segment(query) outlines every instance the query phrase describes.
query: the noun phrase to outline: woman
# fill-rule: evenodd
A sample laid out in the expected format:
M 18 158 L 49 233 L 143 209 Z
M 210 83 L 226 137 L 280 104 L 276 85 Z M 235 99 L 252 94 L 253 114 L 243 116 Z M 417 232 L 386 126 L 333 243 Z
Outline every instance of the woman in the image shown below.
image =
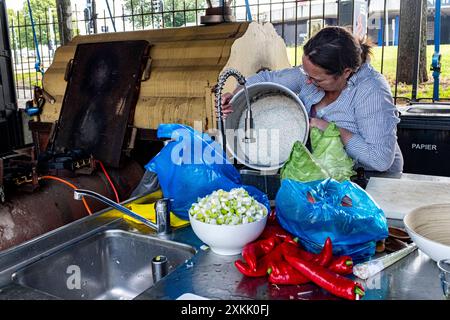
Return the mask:
M 400 173 L 403 168 L 403 158 L 397 142 L 396 129 L 399 121 L 397 109 L 394 105 L 389 86 L 384 77 L 369 64 L 371 45 L 367 42 L 358 40 L 345 28 L 333 26 L 322 29 L 305 44 L 301 67 L 295 67 L 278 71 L 263 71 L 247 79 L 247 85 L 263 82 L 274 82 L 285 86 L 297 94 L 304 104 L 310 115 L 310 126 L 325 130 L 330 122 L 335 122 L 340 131 L 342 141 L 349 156 L 355 160 L 355 167 L 362 167 L 366 170 L 379 172 Z M 233 94 L 227 93 L 222 96 L 223 113 L 224 117 L 232 111 L 232 107 L 229 103 Z M 237 88 L 234 93 L 241 89 Z

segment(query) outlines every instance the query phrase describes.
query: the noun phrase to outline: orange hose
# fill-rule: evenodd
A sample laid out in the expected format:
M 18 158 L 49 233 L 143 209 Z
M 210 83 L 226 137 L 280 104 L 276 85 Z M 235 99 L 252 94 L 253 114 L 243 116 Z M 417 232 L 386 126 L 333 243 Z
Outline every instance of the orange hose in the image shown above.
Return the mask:
M 42 176 L 41 179 L 45 179 L 58 181 L 63 183 L 69 186 L 75 190 L 78 189 L 76 186 L 69 182 L 63 179 L 57 177 L 51 176 Z M 91 214 L 92 216 L 92 212 L 83 196 L 82 199 L 82 200 L 85 207 L 90 216 Z
M 121 203 L 120 202 L 117 190 L 116 189 L 102 162 L 99 160 L 95 160 L 96 162 L 100 164 L 100 166 L 108 181 L 110 185 L 111 186 L 116 198 L 116 202 L 119 203 Z

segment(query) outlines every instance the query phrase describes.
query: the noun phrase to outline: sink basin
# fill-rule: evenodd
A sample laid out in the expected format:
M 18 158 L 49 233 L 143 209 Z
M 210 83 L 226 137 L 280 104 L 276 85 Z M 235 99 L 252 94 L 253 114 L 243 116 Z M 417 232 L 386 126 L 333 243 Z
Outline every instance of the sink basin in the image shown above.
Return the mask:
M 166 272 L 170 273 L 194 255 L 196 251 L 193 247 L 173 241 L 150 237 L 121 230 L 107 230 L 96 234 L 37 261 L 16 272 L 13 276 L 14 281 L 24 286 L 33 288 L 62 299 L 80 300 L 107 299 L 116 299 L 125 300 L 132 299 L 147 289 L 154 285 L 152 265 L 152 258 L 162 255 L 167 257 L 168 268 Z

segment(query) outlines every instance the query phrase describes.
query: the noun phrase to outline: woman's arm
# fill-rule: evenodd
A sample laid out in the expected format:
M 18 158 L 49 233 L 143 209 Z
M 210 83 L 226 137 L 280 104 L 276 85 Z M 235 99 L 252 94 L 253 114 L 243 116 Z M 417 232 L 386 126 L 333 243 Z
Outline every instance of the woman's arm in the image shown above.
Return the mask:
M 310 126 L 311 128 L 315 127 L 323 131 L 325 131 L 329 124 L 329 122 L 325 120 L 317 118 L 311 118 L 310 121 Z M 347 145 L 348 141 L 352 138 L 353 134 L 353 133 L 346 129 L 342 128 L 338 128 L 340 132 L 340 137 L 342 142 L 344 146 Z
M 297 94 L 300 92 L 301 88 L 306 82 L 306 76 L 300 71 L 298 67 L 294 67 L 276 71 L 262 71 L 246 79 L 247 80 L 246 85 L 248 86 L 256 83 L 265 82 L 272 82 L 280 84 L 290 89 Z M 223 117 L 226 118 L 229 114 L 233 112 L 233 108 L 229 103 L 235 94 L 243 88 L 239 84 L 232 93 L 224 93 L 222 96 L 222 109 Z
M 377 171 L 384 172 L 390 168 L 395 158 L 395 149 L 397 138 L 396 134 L 397 124 L 400 121 L 397 115 L 397 111 L 392 102 L 392 97 L 387 88 L 367 88 L 364 93 L 359 97 L 355 107 L 355 115 L 358 128 L 358 132 L 352 135 L 345 145 L 346 151 L 352 158 L 365 166 Z
M 306 84 L 306 76 L 302 73 L 298 67 L 293 67 L 289 68 L 276 71 L 262 71 L 252 76 L 247 78 L 247 85 L 263 82 L 273 82 L 284 86 L 288 88 L 297 94 L 301 91 L 302 85 Z

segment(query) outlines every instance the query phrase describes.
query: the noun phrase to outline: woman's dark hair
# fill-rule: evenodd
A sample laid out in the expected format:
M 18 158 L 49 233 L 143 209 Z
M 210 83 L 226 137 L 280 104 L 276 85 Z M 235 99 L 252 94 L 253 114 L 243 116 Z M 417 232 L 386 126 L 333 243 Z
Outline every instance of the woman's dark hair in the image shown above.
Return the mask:
M 319 66 L 324 69 L 330 74 L 337 75 L 341 75 L 347 67 L 355 71 L 360 67 L 362 63 L 366 62 L 371 54 L 372 43 L 368 38 L 357 40 L 349 30 L 343 27 L 332 26 L 330 27 L 325 27 L 307 41 L 303 48 L 303 52 L 310 60 L 314 64 Z

